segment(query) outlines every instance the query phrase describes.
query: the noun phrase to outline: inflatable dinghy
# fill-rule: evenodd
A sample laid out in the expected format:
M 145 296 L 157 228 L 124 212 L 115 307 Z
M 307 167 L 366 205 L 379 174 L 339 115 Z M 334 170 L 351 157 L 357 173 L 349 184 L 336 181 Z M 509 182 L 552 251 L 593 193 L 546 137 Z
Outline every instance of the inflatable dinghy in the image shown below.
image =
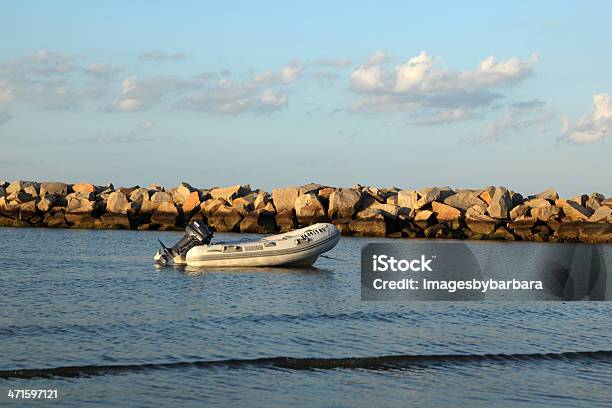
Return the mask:
M 203 222 L 196 221 L 187 225 L 185 236 L 175 245 L 170 249 L 160 242 L 162 249 L 157 252 L 154 257 L 155 263 L 164 267 L 170 263 L 177 265 L 186 265 L 200 267 L 252 267 L 275 266 L 312 266 L 320 255 L 332 249 L 339 242 L 340 232 L 333 224 L 325 223 L 320 223 L 304 228 L 277 235 L 267 236 L 259 240 L 247 241 L 210 243 L 212 237 L 212 233 Z

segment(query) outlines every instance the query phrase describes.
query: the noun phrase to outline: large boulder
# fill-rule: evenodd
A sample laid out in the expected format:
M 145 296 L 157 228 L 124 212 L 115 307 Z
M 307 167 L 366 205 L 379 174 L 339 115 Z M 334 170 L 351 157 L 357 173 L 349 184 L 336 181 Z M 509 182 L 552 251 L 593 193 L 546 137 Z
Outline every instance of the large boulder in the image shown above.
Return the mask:
M 114 213 L 110 214 L 103 214 L 100 218 L 102 228 L 109 229 L 130 229 L 130 223 L 129 219 L 127 215 L 123 213 Z
M 449 206 L 465 211 L 469 208 L 475 205 L 480 206 L 486 208 L 487 204 L 480 198 L 478 196 L 479 192 L 467 190 L 460 190 L 454 194 L 447 197 L 443 200 L 443 203 Z
M 35 188 L 36 189 L 40 188 L 39 187 L 38 183 L 31 181 L 27 181 L 17 180 L 7 185 L 6 190 L 7 194 L 16 193 L 20 191 L 25 191 L 26 188 L 31 186 Z
M 601 204 L 605 199 L 605 198 L 602 194 L 595 192 L 593 192 L 589 197 L 585 204 L 586 207 L 595 211 L 596 210 L 603 204 Z
M 295 211 L 299 226 L 304 226 L 311 225 L 318 222 L 323 222 L 327 220 L 325 209 L 323 205 L 315 194 L 311 193 L 300 195 L 295 201 Z
M 9 217 L 14 218 L 18 218 L 19 214 L 19 203 L 15 201 L 8 201 L 6 197 L 0 197 L 0 214 Z
M 272 204 L 272 201 L 269 193 L 267 192 L 261 192 L 259 193 L 258 193 L 253 204 L 255 209 L 256 210 L 265 208 L 269 205 L 267 204 Z
M 281 233 L 282 232 L 287 232 L 292 230 L 296 228 L 296 221 L 293 214 L 292 210 L 285 209 L 277 213 L 275 217 L 276 223 Z
M 299 188 L 295 187 L 289 187 L 285 188 L 273 189 L 272 193 L 272 197 L 274 205 L 276 209 L 279 214 L 285 210 L 293 210 L 295 206 L 295 202 L 299 195 Z
M 237 209 L 239 213 L 243 216 L 254 210 L 254 203 L 256 196 L 251 194 L 246 196 L 237 198 L 232 201 L 231 206 Z
M 555 189 L 550 188 L 542 192 L 535 195 L 535 198 L 541 198 L 553 202 L 559 199 L 559 195 Z
M 187 198 L 182 204 L 182 208 L 183 212 L 187 217 L 192 214 L 199 209 L 200 205 L 200 198 L 198 190 L 191 192 Z
M 19 219 L 23 221 L 27 221 L 34 217 L 36 214 L 36 210 L 37 210 L 35 201 L 28 201 L 30 202 L 21 203 L 19 206 Z
M 203 202 L 200 206 L 200 207 L 202 211 L 207 217 L 214 213 L 218 207 L 224 206 L 228 206 L 229 204 L 224 200 L 220 198 L 215 198 L 217 199 L 210 199 Z
M 256 210 L 249 213 L 244 217 L 240 223 L 240 231 L 247 233 L 263 233 L 261 234 L 273 233 L 276 229 L 276 220 L 274 214 L 260 209 L 261 210 Z
M 63 211 L 56 211 L 54 209 L 44 214 L 43 224 L 48 227 L 59 228 L 66 228 L 69 226 L 67 222 Z
M 530 208 L 536 208 L 549 207 L 552 205 L 551 202 L 543 198 L 534 198 L 524 202 L 524 205 Z
M 40 196 L 43 197 L 46 195 L 55 194 L 59 196 L 66 196 L 68 193 L 68 186 L 66 183 L 56 182 L 43 182 L 40 186 Z
M 489 216 L 499 219 L 504 219 L 508 218 L 508 213 L 512 208 L 512 201 L 509 193 L 507 189 L 503 187 L 497 187 L 494 192 L 487 209 Z
M 310 183 L 300 187 L 300 195 L 303 195 L 311 193 L 317 195 L 319 191 L 323 186 L 319 184 L 315 183 Z
M 225 232 L 239 231 L 239 227 L 242 217 L 238 210 L 228 205 L 222 205 L 217 207 L 208 214 L 208 224 L 216 230 L 214 231 Z
M 514 230 L 517 229 L 526 229 L 530 228 L 534 226 L 537 220 L 537 218 L 530 216 L 523 215 L 518 217 L 513 221 L 509 223 L 509 227 Z
M 88 183 L 79 183 L 72 185 L 72 188 L 73 192 L 80 192 L 93 193 L 96 191 L 96 187 L 92 184 Z
M 119 189 L 109 194 L 106 203 L 106 209 L 107 213 L 122 214 L 126 214 L 134 212 L 135 205 L 134 203 L 130 203 L 125 195 Z
M 395 205 L 383 203 L 379 201 L 374 197 L 369 194 L 362 195 L 361 201 L 359 205 L 359 210 L 371 209 L 379 211 L 384 217 L 390 220 L 396 220 L 399 214 L 400 208 Z
M 414 218 L 414 222 L 417 226 L 423 230 L 427 229 L 430 226 L 434 223 L 435 219 L 435 215 L 432 211 L 426 210 L 422 210 L 417 212 Z
M 557 218 L 560 214 L 560 209 L 555 204 L 550 206 L 542 207 L 531 208 L 531 216 L 536 218 L 541 221 L 546 222 L 552 219 Z
M 177 209 L 172 200 L 168 201 L 163 201 L 158 204 L 156 208 L 151 217 L 151 222 L 157 224 L 164 226 L 174 226 L 177 218 L 179 214 Z
M 593 215 L 594 211 L 583 206 L 571 200 L 563 200 L 559 199 L 561 200 L 557 200 L 557 204 L 561 207 L 565 216 L 564 219 L 570 221 L 586 221 Z
M 606 206 L 610 208 L 612 208 L 612 198 L 607 198 L 601 202 L 601 204 L 602 206 Z
M 339 189 L 331 193 L 329 200 L 329 210 L 328 212 L 330 219 L 340 222 L 347 222 L 351 220 L 361 201 L 361 192 L 353 189 Z
M 461 216 L 461 213 L 456 207 L 434 201 L 432 204 L 432 209 L 435 215 L 438 222 L 457 222 Z
M 213 199 L 218 198 L 224 199 L 225 201 L 230 202 L 235 199 L 246 195 L 250 193 L 251 191 L 250 185 L 246 184 L 247 185 L 237 185 L 221 188 L 216 188 L 211 190 L 210 193 Z
M 485 215 L 466 216 L 465 222 L 469 230 L 473 233 L 483 235 L 488 235 L 494 232 L 499 221 L 489 216 Z
M 132 202 L 136 203 L 139 208 L 142 204 L 144 200 L 149 200 L 149 190 L 144 188 L 137 188 L 131 192 L 126 196 L 128 197 L 130 202 Z
M 67 207 L 68 203 L 66 199 L 62 196 L 55 194 L 44 194 L 37 204 L 37 208 L 42 212 L 46 212 L 55 207 Z
M 601 206 L 590 216 L 589 221 L 592 222 L 607 222 L 608 218 L 612 216 L 612 209 L 609 207 L 605 206 Z
M 530 209 L 527 205 L 523 204 L 514 207 L 509 213 L 510 220 L 513 221 L 518 217 L 529 213 Z
M 188 183 L 182 182 L 179 186 L 171 190 L 171 194 L 173 198 L 174 203 L 179 206 L 183 205 L 185 201 L 189 198 L 190 194 L 196 190 L 190 185 Z
M 356 215 L 355 219 L 349 222 L 350 231 L 354 234 L 360 236 L 372 236 L 385 237 L 387 232 L 385 219 L 381 212 L 377 210 L 367 209 L 360 212 Z
M 407 217 L 412 218 L 416 213 L 417 204 L 418 198 L 418 193 L 413 190 L 400 190 L 397 195 L 397 204 L 400 208 L 400 214 Z
M 439 200 L 441 192 L 440 188 L 436 187 L 432 187 L 430 188 L 426 188 L 418 191 L 418 198 L 415 204 L 415 209 L 421 209 L 435 200 Z

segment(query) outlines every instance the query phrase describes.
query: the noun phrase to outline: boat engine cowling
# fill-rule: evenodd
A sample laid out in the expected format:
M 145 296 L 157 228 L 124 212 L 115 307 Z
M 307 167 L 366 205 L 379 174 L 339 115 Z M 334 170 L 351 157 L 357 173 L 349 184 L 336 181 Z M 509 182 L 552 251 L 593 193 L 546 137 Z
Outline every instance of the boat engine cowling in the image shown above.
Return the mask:
M 156 262 L 161 265 L 167 265 L 168 261 L 177 257 L 183 258 L 191 248 L 196 246 L 207 245 L 209 244 L 213 236 L 213 234 L 205 224 L 200 221 L 194 221 L 185 226 L 185 234 L 182 239 L 177 242 L 173 247 L 168 248 L 160 241 L 163 252 L 158 251 L 158 252 L 154 258 Z

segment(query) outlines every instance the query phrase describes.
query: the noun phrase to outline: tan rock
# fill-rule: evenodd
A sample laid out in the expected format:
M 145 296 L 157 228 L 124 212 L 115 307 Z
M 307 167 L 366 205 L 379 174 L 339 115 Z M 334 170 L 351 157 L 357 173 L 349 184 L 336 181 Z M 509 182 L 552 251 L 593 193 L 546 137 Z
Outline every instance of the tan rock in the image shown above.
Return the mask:
M 435 216 L 433 212 L 428 210 L 422 210 L 417 212 L 414 218 L 414 222 L 417 226 L 423 230 L 424 230 L 434 222 Z
M 273 233 L 276 229 L 276 220 L 274 214 L 261 209 L 260 210 L 256 210 L 249 213 L 243 218 L 240 224 L 240 231 L 247 233 L 257 233 L 264 234 Z
M 436 218 L 439 222 L 450 222 L 458 220 L 461 216 L 461 212 L 456 208 L 452 206 L 441 203 L 434 201 L 432 204 L 432 209 L 435 214 Z
M 135 208 L 135 204 L 129 202 L 126 196 L 121 192 L 121 191 L 117 190 L 109 194 L 106 204 L 106 211 L 109 213 L 120 214 L 124 214 L 132 213 Z
M 416 213 L 416 209 L 418 198 L 418 193 L 413 190 L 402 190 L 398 192 L 397 199 L 397 204 L 400 208 L 400 213 L 404 216 L 409 218 L 413 218 Z
M 163 225 L 174 226 L 176 221 L 176 219 L 179 214 L 177 209 L 172 200 L 168 201 L 164 201 L 160 202 L 151 217 L 151 222 L 157 224 Z
M 182 209 L 185 215 L 190 214 L 200 207 L 200 201 L 199 192 L 197 191 L 192 191 L 182 205 Z
M 29 185 L 23 189 L 23 192 L 31 196 L 32 197 L 38 197 L 38 192 L 35 186 L 33 185 Z
M 272 203 L 272 201 L 269 193 L 267 192 L 261 192 L 259 193 L 258 193 L 253 204 L 255 209 L 256 210 L 264 208 L 270 203 Z
M 68 193 L 68 186 L 66 183 L 56 182 L 43 182 L 40 186 L 40 196 L 42 197 L 46 195 L 55 194 L 59 196 L 66 196 Z
M 247 185 L 237 185 L 221 188 L 216 188 L 211 190 L 210 193 L 213 199 L 217 198 L 221 198 L 230 203 L 235 199 L 241 197 L 250 193 L 251 191 L 250 185 L 246 184 Z
M 372 196 L 368 194 L 362 196 L 360 203 L 358 207 L 358 212 L 367 209 L 378 210 L 384 217 L 388 219 L 393 220 L 397 219 L 399 212 L 400 208 L 394 205 L 382 203 Z
M 367 209 L 358 213 L 355 219 L 349 222 L 349 229 L 353 234 L 361 236 L 375 236 L 382 237 L 386 236 L 387 230 L 385 219 L 381 212 L 377 210 Z
M 149 192 L 147 189 L 143 188 L 138 188 L 130 193 L 128 197 L 129 197 L 129 201 L 136 203 L 139 208 L 142 204 L 144 199 L 145 200 L 149 201 Z
M 361 192 L 353 189 L 346 189 L 339 189 L 331 193 L 329 200 L 329 216 L 332 220 L 336 220 L 339 222 L 349 222 L 352 218 L 353 215 L 359 206 L 361 199 Z
M 285 188 L 273 189 L 272 193 L 272 197 L 274 205 L 276 209 L 279 214 L 285 210 L 293 210 L 297 199 L 299 195 L 299 188 L 292 187 Z
M 28 187 L 33 186 L 37 189 L 38 185 L 36 182 L 28 181 L 16 180 L 8 185 L 6 188 L 6 191 L 8 194 L 17 193 L 20 191 L 24 191 Z
M 466 216 L 468 217 L 477 218 L 478 216 L 485 215 L 486 209 L 479 205 L 476 205 L 471 207 L 466 210 Z
M 29 220 L 34 216 L 36 215 L 36 210 L 37 210 L 35 201 L 28 201 L 30 202 L 21 203 L 19 206 L 19 219 L 25 221 Z
M 605 198 L 602 194 L 595 192 L 593 192 L 589 197 L 585 205 L 586 207 L 595 211 L 596 210 L 603 204 L 601 204 L 605 199 Z
M 96 189 L 94 185 L 89 183 L 77 183 L 72 186 L 72 190 L 75 192 L 80 192 L 91 193 L 95 192 Z
M 516 239 L 514 235 L 504 227 L 500 226 L 492 233 L 489 236 L 490 239 L 508 241 L 513 241 Z
M 612 208 L 612 198 L 607 198 L 601 202 L 601 204 L 602 206 L 606 206 L 610 208 Z
M 548 207 L 540 207 L 531 209 L 531 215 L 541 221 L 547 222 L 551 219 L 556 218 L 560 215 L 560 209 L 556 205 L 552 205 Z
M 605 206 L 601 206 L 590 216 L 589 221 L 592 222 L 607 222 L 607 220 L 611 215 L 612 217 L 612 209 L 609 207 Z
M 493 195 L 487 208 L 487 212 L 491 217 L 499 219 L 504 219 L 508 218 L 508 213 L 512 208 L 512 201 L 510 197 L 509 193 L 507 189 L 503 187 L 497 187 Z
M 486 188 L 479 194 L 479 198 L 483 200 L 487 206 L 489 206 L 496 189 L 496 187 L 492 186 L 490 186 Z
M 213 227 L 217 231 L 222 232 L 226 232 L 239 231 L 239 228 L 242 217 L 238 211 L 234 208 L 228 205 L 224 205 L 216 207 L 208 217 L 208 224 Z
M 488 235 L 494 232 L 499 221 L 489 216 L 485 215 L 478 215 L 476 216 L 470 216 L 466 217 L 465 221 L 467 226 L 470 231 L 477 234 L 481 234 Z
M 225 200 L 218 198 L 216 199 L 210 199 L 203 202 L 200 207 L 201 207 L 202 211 L 207 217 L 212 214 L 213 214 L 215 210 L 219 207 L 223 206 L 227 206 L 229 205 Z
M 298 223 L 301 226 L 311 225 L 318 222 L 325 222 L 327 219 L 324 207 L 316 195 L 312 193 L 301 195 L 295 200 L 295 211 Z
M 424 207 L 434 201 L 440 199 L 441 189 L 437 187 L 428 188 L 422 189 L 418 191 L 418 199 L 415 204 L 415 209 L 420 209 Z
M 512 221 L 514 221 L 517 217 L 528 214 L 530 209 L 529 208 L 526 204 L 522 204 L 524 205 L 518 205 L 513 208 L 510 212 L 509 214 L 511 222 Z
M 568 200 L 564 204 L 560 205 L 565 215 L 565 219 L 571 221 L 577 221 L 588 220 L 591 215 L 593 215 L 593 211 L 573 201 Z
M 130 223 L 129 219 L 127 215 L 123 213 L 116 213 L 112 214 L 105 214 L 100 217 L 102 227 L 106 229 L 130 229 Z
M 535 195 L 535 198 L 541 198 L 553 202 L 558 199 L 559 199 L 559 195 L 555 189 L 550 188 L 542 192 Z
M 460 190 L 454 194 L 449 196 L 444 199 L 443 203 L 449 206 L 465 211 L 469 208 L 475 205 L 480 207 L 486 208 L 487 204 L 478 196 L 479 194 L 478 192 L 467 190 Z
M 535 217 L 522 215 L 518 217 L 513 221 L 514 222 L 509 223 L 509 227 L 514 230 L 517 229 L 523 229 L 530 228 L 534 226 L 537 220 Z
M 293 211 L 285 209 L 277 213 L 275 217 L 276 223 L 281 233 L 282 232 L 287 232 L 292 230 L 296 228 L 296 221 L 294 218 Z
M 319 191 L 323 186 L 319 184 L 315 183 L 310 183 L 300 187 L 300 195 L 303 195 L 311 193 L 317 195 Z
M 249 213 L 254 210 L 254 200 L 250 200 L 244 197 L 239 197 L 237 198 L 236 198 L 232 201 L 231 206 L 237 209 L 240 214 L 244 217 L 245 216 Z
M 190 195 L 195 189 L 190 185 L 188 183 L 182 182 L 179 186 L 171 190 L 171 194 L 174 202 L 177 206 L 182 206 L 187 199 L 188 199 Z
M 547 200 L 543 198 L 533 198 L 535 199 L 528 200 L 524 202 L 524 205 L 531 208 L 535 208 L 550 207 L 552 204 Z

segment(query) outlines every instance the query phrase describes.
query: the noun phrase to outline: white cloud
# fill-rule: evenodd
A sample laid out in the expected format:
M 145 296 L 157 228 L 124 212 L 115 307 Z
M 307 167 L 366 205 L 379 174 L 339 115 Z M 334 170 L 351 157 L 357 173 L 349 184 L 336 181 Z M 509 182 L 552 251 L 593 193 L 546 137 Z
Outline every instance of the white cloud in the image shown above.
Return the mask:
M 140 60 L 147 61 L 153 61 L 176 60 L 182 60 L 187 58 L 186 54 L 181 52 L 167 53 L 162 52 L 158 51 L 151 51 L 141 54 L 139 57 Z
M 577 144 L 589 144 L 596 143 L 612 136 L 612 95 L 604 93 L 592 94 L 592 99 L 594 110 L 593 114 L 583 116 L 574 123 L 567 117 L 562 118 L 563 129 L 562 130 L 562 136 L 571 142 Z
M 193 81 L 186 81 L 171 77 L 153 77 L 145 79 L 138 79 L 137 77 L 131 76 L 123 80 L 121 86 L 121 92 L 119 96 L 111 106 L 106 109 L 108 111 L 116 111 L 128 113 L 147 110 L 157 104 L 164 96 L 185 90 L 194 85 Z
M 280 75 L 282 84 L 290 84 L 294 82 L 298 79 L 302 72 L 303 68 L 303 64 L 298 60 L 291 62 L 282 68 Z
M 0 80 L 0 105 L 2 104 L 6 104 L 14 100 L 15 99 L 15 95 L 11 86 L 8 81 L 6 81 Z
M 546 131 L 546 124 L 553 118 L 554 114 L 550 108 L 544 102 L 537 100 L 532 101 L 522 102 L 512 104 L 505 108 L 502 115 L 486 126 L 482 136 L 475 138 L 474 143 L 490 143 L 497 142 L 511 135 L 534 127 L 538 127 L 540 132 Z
M 360 112 L 386 112 L 422 109 L 440 109 L 441 119 L 452 112 L 466 111 L 479 106 L 487 106 L 493 101 L 502 97 L 497 88 L 518 84 L 533 73 L 533 67 L 538 57 L 534 55 L 530 60 L 521 60 L 516 57 L 498 61 L 493 57 L 486 57 L 474 71 L 458 71 L 438 66 L 441 59 L 433 57 L 423 51 L 392 69 L 388 64 L 390 60 L 386 54 L 379 52 L 370 57 L 366 62 L 351 73 L 351 89 L 362 96 L 354 103 L 353 110 Z
M 261 112 L 270 112 L 283 109 L 288 106 L 288 98 L 286 94 L 278 93 L 271 89 L 266 89 L 259 98 L 259 103 L 258 110 Z
M 114 66 L 110 64 L 102 63 L 95 63 L 87 66 L 83 68 L 84 72 L 89 75 L 100 78 L 106 78 L 124 70 L 120 67 Z

